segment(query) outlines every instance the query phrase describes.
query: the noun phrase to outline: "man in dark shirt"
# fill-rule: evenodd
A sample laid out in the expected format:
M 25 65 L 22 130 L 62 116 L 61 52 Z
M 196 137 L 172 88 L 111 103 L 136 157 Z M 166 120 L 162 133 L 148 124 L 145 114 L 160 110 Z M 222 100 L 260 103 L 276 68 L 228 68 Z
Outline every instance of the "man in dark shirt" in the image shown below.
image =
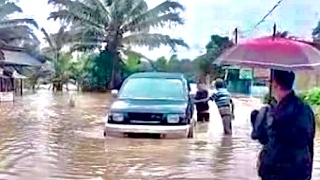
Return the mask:
M 208 100 L 201 101 L 204 99 L 207 99 L 209 95 L 208 91 L 204 88 L 204 83 L 198 83 L 198 90 L 195 97 L 195 102 L 197 111 L 197 121 L 209 121 L 210 117 L 209 111 L 209 107 Z M 200 102 L 196 102 L 197 100 Z
M 311 180 L 313 161 L 313 143 L 315 132 L 315 121 L 314 114 L 310 106 L 304 103 L 300 98 L 296 96 L 293 87 L 295 76 L 293 72 L 289 72 L 277 70 L 274 70 L 273 76 L 272 89 L 273 95 L 276 99 L 278 103 L 272 111 L 272 122 L 265 128 L 260 129 L 261 132 L 263 129 L 267 132 L 262 134 L 267 134 L 267 139 L 264 139 L 264 147 L 260 155 L 259 170 L 258 168 L 259 176 L 264 180 Z

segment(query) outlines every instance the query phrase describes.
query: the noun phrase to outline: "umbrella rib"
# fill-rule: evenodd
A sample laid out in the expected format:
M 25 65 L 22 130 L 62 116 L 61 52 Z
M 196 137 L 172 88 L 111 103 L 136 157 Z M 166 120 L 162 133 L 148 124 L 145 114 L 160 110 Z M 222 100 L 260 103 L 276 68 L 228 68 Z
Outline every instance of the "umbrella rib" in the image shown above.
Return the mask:
M 274 66 L 283 67 L 292 68 L 307 67 L 311 67 L 320 66 L 320 63 L 306 64 L 299 64 L 289 65 L 273 63 L 254 62 L 250 61 L 242 60 L 226 60 L 228 61 L 222 64 L 227 64 L 227 62 L 234 62 L 238 64 L 248 64 L 255 65 L 270 66 Z

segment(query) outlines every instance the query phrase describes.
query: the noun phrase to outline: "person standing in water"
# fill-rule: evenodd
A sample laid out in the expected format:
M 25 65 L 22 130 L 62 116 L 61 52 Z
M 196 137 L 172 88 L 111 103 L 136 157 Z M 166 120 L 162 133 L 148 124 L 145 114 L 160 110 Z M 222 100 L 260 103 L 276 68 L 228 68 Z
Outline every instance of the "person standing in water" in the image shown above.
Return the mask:
M 205 84 L 201 82 L 200 81 L 197 85 L 197 88 L 198 90 L 195 97 L 195 101 L 197 112 L 197 121 L 209 121 L 210 117 L 209 111 L 209 107 L 208 103 L 209 99 L 206 98 L 208 98 L 209 94 L 207 89 L 205 88 Z M 203 99 L 208 99 L 205 101 L 202 101 Z
M 210 99 L 214 101 L 215 101 L 216 104 L 218 108 L 222 121 L 223 121 L 224 133 L 230 135 L 232 134 L 232 121 L 234 118 L 234 104 L 233 102 L 230 94 L 226 88 L 223 80 L 221 79 L 217 79 L 215 82 L 215 87 L 217 91 L 218 92 L 214 93 Z
M 223 124 L 224 132 L 225 134 L 230 135 L 232 134 L 232 121 L 234 118 L 234 104 L 231 97 L 230 93 L 228 92 L 222 79 L 217 79 L 215 82 L 215 87 L 217 91 L 217 92 L 212 95 L 211 97 L 209 96 L 206 98 L 200 100 L 196 100 L 193 102 L 197 103 L 202 102 L 206 102 L 209 100 L 213 100 L 216 104 L 218 108 Z
M 277 104 L 271 111 L 272 120 L 271 123 L 262 123 L 258 126 L 255 125 L 257 120 L 255 116 L 259 115 L 260 111 L 254 111 L 252 114 L 252 123 L 256 130 L 254 139 L 258 139 L 264 146 L 259 156 L 258 173 L 262 180 L 310 180 L 312 175 L 314 149 L 315 123 L 315 119 L 314 114 L 310 106 L 297 96 L 293 90 L 293 86 L 295 78 L 295 74 L 292 72 L 277 70 L 273 70 L 272 95 L 276 98 Z

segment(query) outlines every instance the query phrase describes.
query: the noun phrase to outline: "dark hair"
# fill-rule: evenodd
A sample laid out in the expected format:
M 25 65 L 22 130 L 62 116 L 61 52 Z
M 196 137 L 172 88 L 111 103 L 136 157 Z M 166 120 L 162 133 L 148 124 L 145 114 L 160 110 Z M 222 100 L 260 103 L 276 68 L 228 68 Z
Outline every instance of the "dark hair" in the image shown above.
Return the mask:
M 276 81 L 283 89 L 288 90 L 292 90 L 295 78 L 295 74 L 291 71 L 274 70 L 273 71 L 273 77 L 274 81 Z
M 215 86 L 218 90 L 218 88 L 223 88 L 224 86 L 224 81 L 221 79 L 217 79 L 215 82 Z

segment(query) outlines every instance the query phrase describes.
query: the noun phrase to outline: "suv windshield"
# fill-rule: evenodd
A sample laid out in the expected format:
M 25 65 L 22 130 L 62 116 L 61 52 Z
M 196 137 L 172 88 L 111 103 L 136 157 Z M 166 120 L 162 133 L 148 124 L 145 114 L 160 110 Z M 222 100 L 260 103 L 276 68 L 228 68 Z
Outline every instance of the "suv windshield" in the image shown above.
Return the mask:
M 160 99 L 167 100 L 165 99 L 172 100 L 185 100 L 186 98 L 184 90 L 182 81 L 178 79 L 174 79 L 154 78 L 132 78 L 134 79 L 129 79 L 124 85 L 119 95 L 120 100 L 121 99 Z

